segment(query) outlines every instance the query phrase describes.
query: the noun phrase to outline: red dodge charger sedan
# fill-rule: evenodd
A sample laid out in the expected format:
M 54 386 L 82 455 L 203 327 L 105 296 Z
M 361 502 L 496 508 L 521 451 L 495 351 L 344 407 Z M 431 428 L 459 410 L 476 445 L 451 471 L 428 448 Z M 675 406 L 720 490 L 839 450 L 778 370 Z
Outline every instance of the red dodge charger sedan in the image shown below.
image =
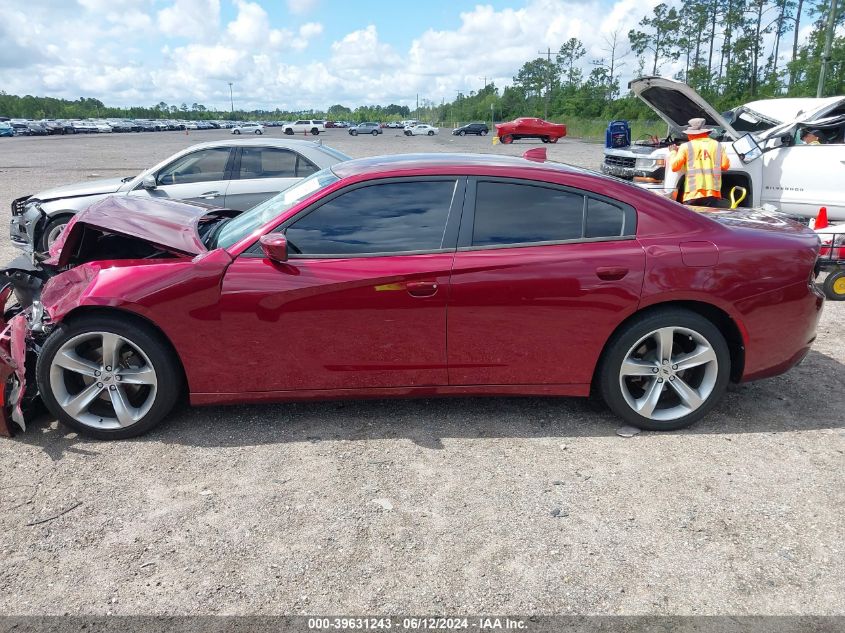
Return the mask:
M 549 122 L 539 118 L 527 117 L 521 117 L 509 122 L 496 124 L 496 136 L 500 138 L 501 142 L 507 144 L 519 139 L 530 138 L 540 139 L 544 143 L 556 143 L 561 138 L 566 136 L 567 132 L 566 125 Z
M 812 280 L 819 244 L 815 234 L 795 223 L 750 210 L 701 214 L 624 182 L 555 163 L 497 156 L 444 154 L 387 156 L 344 162 L 319 172 L 245 213 L 177 202 L 115 197 L 98 202 L 76 216 L 43 265 L 17 265 L 4 272 L 4 298 L 15 292 L 19 304 L 6 312 L 0 344 L 0 375 L 5 381 L 3 431 L 11 433 L 10 419 L 23 426 L 31 404 L 38 398 L 65 425 L 97 438 L 124 438 L 143 433 L 163 420 L 183 391 L 195 405 L 309 399 L 451 395 L 515 395 L 582 396 L 597 392 L 617 415 L 644 429 L 672 430 L 694 423 L 716 405 L 729 382 L 776 376 L 799 362 L 810 349 L 823 301 Z

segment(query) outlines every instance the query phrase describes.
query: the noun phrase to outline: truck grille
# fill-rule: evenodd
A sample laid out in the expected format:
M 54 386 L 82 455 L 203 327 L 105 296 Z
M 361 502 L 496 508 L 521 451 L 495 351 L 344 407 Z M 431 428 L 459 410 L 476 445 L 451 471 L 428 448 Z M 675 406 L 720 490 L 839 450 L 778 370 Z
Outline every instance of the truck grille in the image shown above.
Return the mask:
M 604 161 L 605 165 L 622 168 L 629 168 L 633 169 L 635 166 L 636 158 L 622 157 L 618 156 L 606 155 Z
M 12 215 L 24 215 L 26 203 L 30 196 L 23 196 L 12 201 L 11 205 L 11 209 Z

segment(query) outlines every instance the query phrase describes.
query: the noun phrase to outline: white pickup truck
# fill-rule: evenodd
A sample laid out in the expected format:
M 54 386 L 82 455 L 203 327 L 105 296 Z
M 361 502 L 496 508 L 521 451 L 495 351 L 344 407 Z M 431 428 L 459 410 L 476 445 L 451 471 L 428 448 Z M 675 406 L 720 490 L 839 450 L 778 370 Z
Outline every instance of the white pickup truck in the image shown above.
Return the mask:
M 287 123 L 282 126 L 283 133 L 287 135 L 300 134 L 308 134 L 317 135 L 322 132 L 325 132 L 325 120 L 298 120 L 292 123 Z
M 645 77 L 631 82 L 628 87 L 669 125 L 668 138 L 636 141 L 631 146 L 605 149 L 601 171 L 615 176 L 633 180 L 642 186 L 668 196 L 682 186 L 683 174 L 671 172 L 668 146 L 687 141 L 683 132 L 689 119 L 703 117 L 714 131 L 712 135 L 720 140 L 731 162 L 730 170 L 723 175 L 723 195 L 726 199 L 735 185 L 746 187 L 748 194 L 741 206 L 769 205 L 786 214 L 806 218 L 814 218 L 822 206 L 826 207 L 830 221 L 845 221 L 845 96 L 821 98 L 783 98 L 754 101 L 722 115 L 686 84 L 661 77 Z M 755 151 L 740 157 L 733 145 L 748 133 L 761 152 Z M 808 145 L 801 141 L 800 136 L 807 127 L 816 131 L 822 144 Z M 740 142 L 747 146 L 749 138 Z

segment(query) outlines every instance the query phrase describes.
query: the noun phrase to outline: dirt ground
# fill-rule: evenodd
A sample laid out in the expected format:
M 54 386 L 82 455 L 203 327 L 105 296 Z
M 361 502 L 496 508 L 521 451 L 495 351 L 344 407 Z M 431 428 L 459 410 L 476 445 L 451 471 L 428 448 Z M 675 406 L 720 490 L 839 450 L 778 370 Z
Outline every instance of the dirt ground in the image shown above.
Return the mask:
M 619 437 L 619 420 L 579 399 L 474 399 L 344 402 L 182 409 L 155 432 L 136 440 L 105 443 L 83 439 L 45 419 L 0 447 L 0 614 L 447 614 L 492 612 L 522 614 L 845 614 L 845 379 L 844 304 L 827 303 L 815 348 L 803 364 L 784 376 L 734 388 L 707 419 L 683 432 Z M 228 136 L 224 131 L 0 139 L 0 257 L 7 261 L 15 254 L 6 239 L 9 202 L 15 197 L 55 185 L 97 176 L 132 175 L 188 144 Z M 407 138 L 392 130 L 374 139 L 332 130 L 320 138 L 352 156 L 413 151 L 462 151 L 519 154 L 534 143 L 491 146 L 490 138 Z M 602 147 L 568 140 L 548 147 L 551 159 L 596 168 Z

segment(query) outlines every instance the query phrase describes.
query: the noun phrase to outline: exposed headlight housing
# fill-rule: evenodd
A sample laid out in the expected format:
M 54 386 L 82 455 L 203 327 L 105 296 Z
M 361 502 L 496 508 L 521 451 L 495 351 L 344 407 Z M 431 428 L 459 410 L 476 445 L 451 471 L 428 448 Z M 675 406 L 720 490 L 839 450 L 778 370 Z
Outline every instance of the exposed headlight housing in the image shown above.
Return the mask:
M 50 328 L 50 315 L 39 300 L 36 299 L 32 301 L 31 310 L 27 317 L 28 325 L 31 332 L 42 333 L 47 332 Z
M 661 158 L 657 159 L 651 158 L 637 158 L 635 162 L 635 168 L 638 170 L 652 170 L 658 168 L 665 167 L 665 159 Z

